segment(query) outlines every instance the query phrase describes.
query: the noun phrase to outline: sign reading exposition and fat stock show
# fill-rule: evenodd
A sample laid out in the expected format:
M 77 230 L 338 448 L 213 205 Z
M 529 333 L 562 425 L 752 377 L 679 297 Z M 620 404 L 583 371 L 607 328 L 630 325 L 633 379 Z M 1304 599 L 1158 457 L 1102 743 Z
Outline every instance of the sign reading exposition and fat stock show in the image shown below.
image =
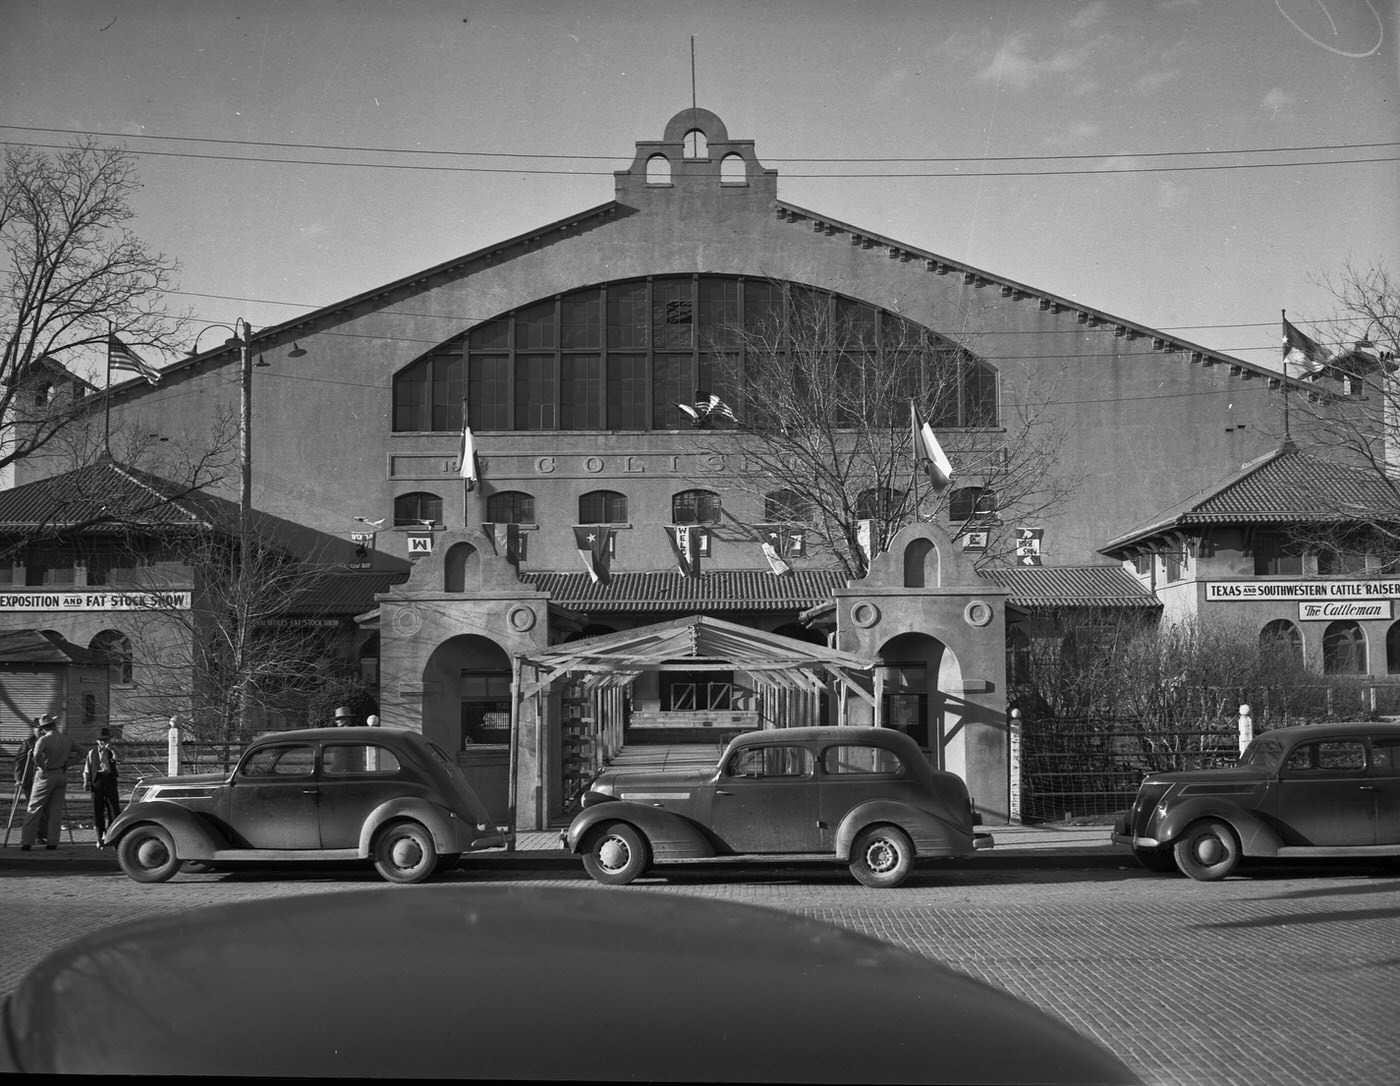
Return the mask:
M 1325 581 L 1321 580 L 1206 582 L 1206 602 L 1298 602 L 1299 620 L 1370 619 L 1389 619 L 1393 617 L 1393 602 L 1400 597 L 1400 581 L 1370 580 Z

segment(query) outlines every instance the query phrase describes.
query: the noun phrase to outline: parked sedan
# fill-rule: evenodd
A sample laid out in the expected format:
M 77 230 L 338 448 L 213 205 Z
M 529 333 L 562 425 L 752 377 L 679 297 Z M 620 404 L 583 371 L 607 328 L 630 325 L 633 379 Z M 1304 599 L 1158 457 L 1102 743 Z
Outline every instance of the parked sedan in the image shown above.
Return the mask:
M 1133 1071 L 1071 1027 L 1002 991 L 924 957 L 829 924 L 768 908 L 696 898 L 594 893 L 584 886 L 469 886 L 404 895 L 358 890 L 216 905 L 135 921 L 84 935 L 36 964 L 0 1008 L 0 1072 L 230 1078 L 631 1082 L 1138 1083 Z
M 605 884 L 627 884 L 655 864 L 734 857 L 792 860 L 826 859 L 846 863 L 857 880 L 870 887 L 896 887 L 906 879 L 916 858 L 958 856 L 993 847 L 991 834 L 974 832 L 977 819 L 966 785 L 956 774 L 933 769 L 914 740 L 895 730 L 863 727 L 804 727 L 744 733 L 732 740 L 714 769 L 698 773 L 604 771 L 582 796 L 582 809 L 561 836 L 563 847 L 582 856 L 588 875 Z
M 1234 872 L 1243 857 L 1280 858 L 1400 856 L 1400 723 L 1339 723 L 1289 727 L 1265 732 L 1251 742 L 1234 768 L 1151 774 L 1142 783 L 1133 806 L 1118 820 L 1111 839 L 1131 848 L 1143 865 L 1158 872 L 1177 868 L 1195 880 L 1219 880 Z
M 161 882 L 170 879 L 187 860 L 213 865 L 244 861 L 371 860 L 381 877 L 395 883 L 417 883 L 457 861 L 464 852 L 505 845 L 509 833 L 496 825 L 460 770 L 443 751 L 414 732 L 374 727 L 297 730 L 266 735 L 249 746 L 232 772 L 140 779 L 126 810 L 109 827 L 104 843 L 116 849 L 121 868 L 136 882 Z

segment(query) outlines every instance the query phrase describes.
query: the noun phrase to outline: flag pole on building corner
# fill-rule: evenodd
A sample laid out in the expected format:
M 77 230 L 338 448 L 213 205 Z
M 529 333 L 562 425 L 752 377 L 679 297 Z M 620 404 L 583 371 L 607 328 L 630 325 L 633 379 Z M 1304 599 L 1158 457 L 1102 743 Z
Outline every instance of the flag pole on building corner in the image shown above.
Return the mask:
M 1282 355 L 1283 397 L 1283 413 L 1284 435 L 1285 441 L 1290 440 L 1290 422 L 1289 395 L 1287 367 L 1287 361 L 1289 350 L 1287 339 L 1285 334 L 1284 350 Z M 1281 309 L 1281 318 L 1286 329 L 1286 309 Z

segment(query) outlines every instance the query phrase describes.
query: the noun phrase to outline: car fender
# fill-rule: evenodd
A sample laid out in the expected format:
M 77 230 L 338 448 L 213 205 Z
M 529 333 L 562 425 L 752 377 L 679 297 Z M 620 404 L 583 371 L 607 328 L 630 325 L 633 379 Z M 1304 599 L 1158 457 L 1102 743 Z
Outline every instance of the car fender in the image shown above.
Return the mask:
M 210 859 L 216 851 L 230 847 L 228 841 L 206 817 L 177 803 L 158 799 L 129 806 L 110 824 L 104 836 L 105 845 L 115 845 L 130 829 L 139 824 L 152 823 L 159 825 L 172 835 L 177 856 L 182 860 Z
M 626 801 L 609 801 L 590 806 L 579 813 L 570 824 L 565 839 L 566 846 L 571 852 L 578 853 L 592 828 L 600 823 L 618 821 L 629 823 L 646 836 L 654 860 L 698 859 L 717 856 L 714 845 L 699 827 L 676 813 L 644 804 Z
M 1155 822 L 1156 832 L 1153 836 L 1164 846 L 1170 846 L 1194 822 L 1203 818 L 1214 818 L 1229 823 L 1240 842 L 1242 851 L 1245 856 L 1276 857 L 1282 842 L 1278 835 L 1255 811 L 1219 797 L 1202 796 L 1188 799 L 1171 805 L 1167 813 Z
M 376 808 L 367 816 L 360 832 L 358 852 L 363 859 L 371 855 L 375 836 L 384 825 L 397 820 L 412 820 L 424 826 L 432 836 L 435 849 L 440 853 L 455 853 L 468 850 L 472 840 L 477 835 L 475 825 L 466 823 L 443 808 L 418 797 L 408 796 L 390 799 Z
M 960 855 L 974 851 L 971 831 L 964 832 L 927 811 L 896 800 L 872 800 L 853 807 L 842 819 L 836 832 L 834 846 L 836 859 L 849 861 L 853 841 L 861 830 L 875 823 L 890 823 L 904 830 L 910 837 L 917 855 Z

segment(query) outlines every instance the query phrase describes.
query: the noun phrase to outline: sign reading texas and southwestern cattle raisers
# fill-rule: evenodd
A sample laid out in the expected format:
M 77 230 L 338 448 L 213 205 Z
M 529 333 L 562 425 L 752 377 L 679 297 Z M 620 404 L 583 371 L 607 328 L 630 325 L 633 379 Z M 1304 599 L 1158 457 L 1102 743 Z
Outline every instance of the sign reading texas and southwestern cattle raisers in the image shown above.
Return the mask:
M 1207 602 L 1297 602 L 1299 620 L 1372 619 L 1389 620 L 1393 614 L 1393 602 L 1400 597 L 1400 581 L 1374 580 L 1299 580 L 1205 582 L 1205 598 Z

